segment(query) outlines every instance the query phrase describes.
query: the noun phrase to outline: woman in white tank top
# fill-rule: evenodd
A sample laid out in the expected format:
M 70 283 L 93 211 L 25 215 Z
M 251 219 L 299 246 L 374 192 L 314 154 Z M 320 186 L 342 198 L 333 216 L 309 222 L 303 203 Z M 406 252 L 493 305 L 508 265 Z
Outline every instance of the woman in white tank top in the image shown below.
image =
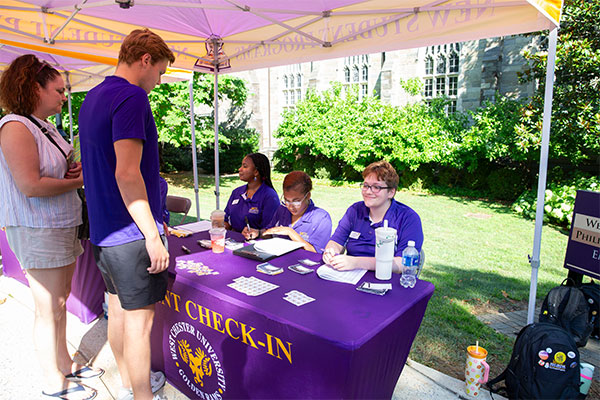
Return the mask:
M 0 227 L 6 228 L 8 242 L 26 273 L 35 303 L 34 342 L 43 377 L 42 397 L 46 398 L 91 399 L 96 396 L 96 390 L 72 381 L 100 376 L 104 371 L 79 365 L 72 360 L 66 346 L 66 300 L 69 295 L 76 259 L 83 251 L 77 236 L 77 227 L 81 222 L 81 202 L 75 190 L 83 185 L 80 163 L 73 163 L 69 158 L 72 148 L 46 118 L 61 111 L 65 98 L 64 81 L 56 69 L 32 55 L 23 55 L 14 60 L 0 78 L 0 105 L 11 113 L 0 120 L 0 221 Z

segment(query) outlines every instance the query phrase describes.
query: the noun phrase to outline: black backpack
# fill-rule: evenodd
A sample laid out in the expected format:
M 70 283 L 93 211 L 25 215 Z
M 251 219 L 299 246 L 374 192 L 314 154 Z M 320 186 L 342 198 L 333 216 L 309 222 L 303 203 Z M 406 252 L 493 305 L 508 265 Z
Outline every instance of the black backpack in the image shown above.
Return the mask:
M 566 279 L 561 285 L 550 290 L 543 302 L 539 317 L 539 322 L 546 322 L 555 324 L 563 328 L 572 335 L 578 348 L 585 346 L 592 331 L 592 326 L 589 320 L 589 308 L 588 303 L 582 291 L 578 287 L 564 285 Z
M 584 295 L 584 296 L 588 303 L 589 309 L 589 321 L 592 325 L 593 329 L 591 335 L 599 340 L 600 338 L 600 285 L 592 281 L 592 282 L 580 285 L 580 288 Z
M 581 399 L 585 396 L 579 393 L 580 379 L 580 356 L 576 345 L 571 335 L 562 328 L 556 325 L 548 323 L 534 323 L 526 326 L 520 331 L 516 339 L 510 361 L 506 369 L 497 377 L 486 384 L 489 390 L 493 393 L 503 392 L 510 399 Z M 497 388 L 493 386 L 503 380 L 505 381 L 505 388 Z

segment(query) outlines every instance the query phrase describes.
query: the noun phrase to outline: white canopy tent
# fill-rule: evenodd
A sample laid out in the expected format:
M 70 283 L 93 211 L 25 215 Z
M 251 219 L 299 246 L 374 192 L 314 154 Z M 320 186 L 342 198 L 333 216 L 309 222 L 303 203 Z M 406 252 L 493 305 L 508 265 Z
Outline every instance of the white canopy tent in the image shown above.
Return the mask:
M 116 59 L 122 38 L 135 28 L 148 27 L 163 37 L 173 50 L 177 59 L 172 67 L 215 74 L 215 189 L 217 209 L 219 202 L 217 74 L 353 55 L 410 48 L 544 30 L 550 30 L 550 41 L 538 192 L 538 199 L 533 252 L 531 260 L 532 274 L 528 321 L 533 321 L 540 248 L 549 137 L 553 79 L 557 32 L 563 0 L 325 0 L 300 2 L 296 0 L 178 0 L 174 1 L 143 0 L 5 0 L 0 6 L 0 44 L 9 45 L 111 65 Z M 196 197 L 198 192 L 196 171 L 194 171 Z

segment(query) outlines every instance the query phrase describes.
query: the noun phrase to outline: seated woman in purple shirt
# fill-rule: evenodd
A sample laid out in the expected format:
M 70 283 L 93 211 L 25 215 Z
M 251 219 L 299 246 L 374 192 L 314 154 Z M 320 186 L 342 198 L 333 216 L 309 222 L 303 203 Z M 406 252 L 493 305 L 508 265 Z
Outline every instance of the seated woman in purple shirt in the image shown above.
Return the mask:
M 381 161 L 370 164 L 362 173 L 364 181 L 361 185 L 362 196 L 364 201 L 353 204 L 346 212 L 327 245 L 323 255 L 323 261 L 338 270 L 347 270 L 360 269 L 375 270 L 375 229 L 384 225 L 384 221 L 388 220 L 388 226 L 397 230 L 397 237 L 393 267 L 393 271 L 399 274 L 402 270 L 402 252 L 409 240 L 415 241 L 417 250 L 421 251 L 423 240 L 423 233 L 420 218 L 414 210 L 394 199 L 399 180 L 398 176 L 394 168 L 386 161 Z M 345 247 L 346 253 L 342 254 Z
M 332 229 L 332 221 L 328 212 L 315 206 L 311 198 L 312 182 L 310 177 L 302 171 L 294 171 L 286 175 L 283 182 L 283 194 L 280 205 L 275 214 L 263 233 L 265 235 L 280 235 L 285 236 L 294 241 L 304 244 L 304 250 L 321 253 L 330 237 Z
M 259 152 L 247 155 L 243 160 L 239 171 L 239 179 L 247 183 L 233 190 L 225 209 L 225 229 L 241 232 L 246 239 L 255 239 L 258 235 L 258 230 L 263 229 L 271 220 L 280 203 L 279 198 L 271 182 L 271 170 L 268 158 Z

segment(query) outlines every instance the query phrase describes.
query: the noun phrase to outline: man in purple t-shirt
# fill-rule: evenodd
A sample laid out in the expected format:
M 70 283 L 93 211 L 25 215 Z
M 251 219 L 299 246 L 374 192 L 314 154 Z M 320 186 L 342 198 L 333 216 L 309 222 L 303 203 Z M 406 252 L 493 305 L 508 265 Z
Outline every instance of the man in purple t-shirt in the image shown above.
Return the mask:
M 398 176 L 394 168 L 386 160 L 370 164 L 363 172 L 364 181 L 361 188 L 364 201 L 356 203 L 349 207 L 344 216 L 340 221 L 323 254 L 323 261 L 338 270 L 347 270 L 360 269 L 375 270 L 375 229 L 382 226 L 388 220 L 388 226 L 397 230 L 397 236 L 394 255 L 393 271 L 399 274 L 402 270 L 402 252 L 407 246 L 409 239 L 415 241 L 416 247 L 420 252 L 423 242 L 423 232 L 420 218 L 414 210 L 394 199 L 399 180 Z M 341 254 L 345 248 L 345 254 Z
M 109 292 L 109 309 L 108 338 L 120 372 L 123 386 L 118 395 L 118 399 L 151 399 L 154 392 L 164 384 L 164 374 L 150 372 L 150 330 L 154 316 L 154 304 L 164 298 L 166 292 L 169 255 L 165 245 L 159 181 L 158 137 L 147 94 L 159 83 L 168 65 L 175 61 L 175 57 L 162 38 L 147 29 L 130 32 L 122 43 L 115 75 L 108 77 L 88 93 L 79 113 L 80 144 L 90 227 L 90 239 L 93 245 L 94 255 Z

